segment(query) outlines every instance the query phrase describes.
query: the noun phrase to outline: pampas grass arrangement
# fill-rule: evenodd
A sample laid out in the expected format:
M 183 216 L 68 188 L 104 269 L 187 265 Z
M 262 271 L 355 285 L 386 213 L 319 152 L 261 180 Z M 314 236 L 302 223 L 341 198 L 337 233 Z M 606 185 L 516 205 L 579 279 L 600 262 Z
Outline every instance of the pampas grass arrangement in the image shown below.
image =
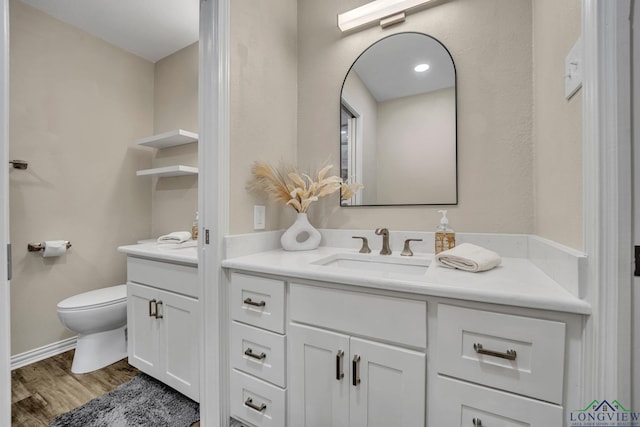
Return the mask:
M 253 179 L 249 185 L 249 189 L 265 192 L 275 201 L 291 206 L 299 213 L 306 213 L 312 202 L 340 190 L 343 199 L 350 199 L 359 189 L 363 188 L 362 184 L 356 183 L 347 183 L 337 176 L 326 176 L 333 165 L 327 165 L 319 171 L 315 180 L 309 175 L 298 171 L 295 167 L 289 166 L 279 170 L 266 162 L 256 161 L 252 166 Z

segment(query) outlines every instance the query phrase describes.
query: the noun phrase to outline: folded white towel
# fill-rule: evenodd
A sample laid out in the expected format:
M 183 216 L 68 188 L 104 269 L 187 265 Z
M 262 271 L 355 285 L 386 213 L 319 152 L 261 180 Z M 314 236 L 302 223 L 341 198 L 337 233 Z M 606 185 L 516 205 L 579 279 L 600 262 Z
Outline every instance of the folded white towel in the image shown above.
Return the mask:
M 501 264 L 501 258 L 497 253 L 481 247 L 468 243 L 464 243 L 457 246 L 452 249 L 441 252 L 435 256 L 436 261 L 438 264 L 448 268 L 454 268 L 471 272 L 477 272 L 489 270 Z
M 190 232 L 186 231 L 180 231 L 178 232 L 173 232 L 166 235 L 160 236 L 157 240 L 158 243 L 182 243 L 191 240 L 192 236 Z

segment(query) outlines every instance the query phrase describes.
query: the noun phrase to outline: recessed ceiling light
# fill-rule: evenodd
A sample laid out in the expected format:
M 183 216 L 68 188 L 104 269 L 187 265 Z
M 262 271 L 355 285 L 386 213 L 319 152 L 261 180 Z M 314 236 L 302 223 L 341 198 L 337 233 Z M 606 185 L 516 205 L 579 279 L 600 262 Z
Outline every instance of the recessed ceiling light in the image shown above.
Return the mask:
M 427 71 L 430 67 L 429 64 L 423 63 L 414 67 L 414 70 L 417 72 L 423 72 Z

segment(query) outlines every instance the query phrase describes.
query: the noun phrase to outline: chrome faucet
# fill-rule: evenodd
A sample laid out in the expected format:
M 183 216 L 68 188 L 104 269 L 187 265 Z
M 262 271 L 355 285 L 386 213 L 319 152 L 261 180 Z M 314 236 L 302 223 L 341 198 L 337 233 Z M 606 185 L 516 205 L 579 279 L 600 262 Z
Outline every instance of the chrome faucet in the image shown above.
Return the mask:
M 382 235 L 382 248 L 380 251 L 380 255 L 390 255 L 392 252 L 389 246 L 389 232 L 387 228 L 378 228 L 374 231 L 376 235 Z

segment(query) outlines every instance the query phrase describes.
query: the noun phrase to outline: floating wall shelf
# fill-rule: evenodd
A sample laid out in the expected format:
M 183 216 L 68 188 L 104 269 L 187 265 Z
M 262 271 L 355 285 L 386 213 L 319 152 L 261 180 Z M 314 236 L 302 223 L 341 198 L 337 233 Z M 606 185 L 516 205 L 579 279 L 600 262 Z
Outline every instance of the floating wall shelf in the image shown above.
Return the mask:
M 193 175 L 198 174 L 198 168 L 189 166 L 178 165 L 171 166 L 151 169 L 141 170 L 137 171 L 137 176 L 146 176 L 167 177 L 171 177 L 189 175 Z
M 198 141 L 198 134 L 193 132 L 180 129 L 175 130 L 164 133 L 141 139 L 137 141 L 137 145 L 145 146 L 162 149 L 186 144 L 196 142 Z

